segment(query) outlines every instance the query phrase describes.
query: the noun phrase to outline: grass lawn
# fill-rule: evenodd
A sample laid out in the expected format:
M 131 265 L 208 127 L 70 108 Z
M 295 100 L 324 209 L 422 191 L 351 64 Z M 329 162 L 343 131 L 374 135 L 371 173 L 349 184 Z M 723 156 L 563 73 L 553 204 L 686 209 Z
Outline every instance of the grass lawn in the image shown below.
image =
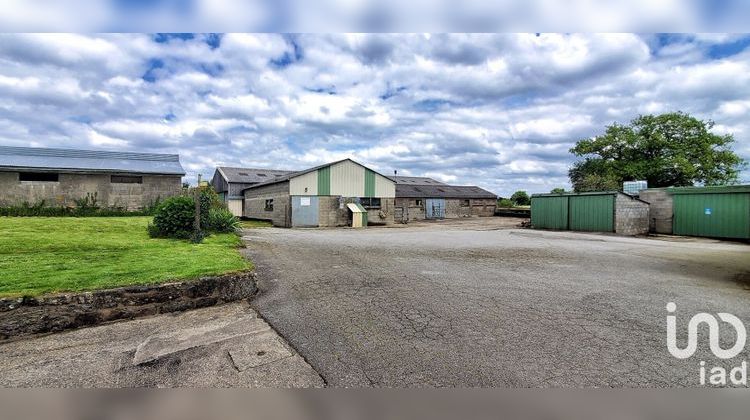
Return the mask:
M 272 227 L 273 226 L 271 222 L 270 221 L 258 220 L 241 220 L 241 227 L 245 229 L 254 228 L 268 227 Z
M 150 284 L 244 270 L 253 267 L 236 250 L 241 244 L 239 237 L 233 234 L 213 234 L 200 244 L 170 239 L 153 239 L 148 236 L 146 227 L 151 217 L 91 217 L 83 218 L 65 217 L 55 218 L 33 217 L 0 217 L 0 296 L 36 295 L 60 291 L 77 291 L 140 284 Z

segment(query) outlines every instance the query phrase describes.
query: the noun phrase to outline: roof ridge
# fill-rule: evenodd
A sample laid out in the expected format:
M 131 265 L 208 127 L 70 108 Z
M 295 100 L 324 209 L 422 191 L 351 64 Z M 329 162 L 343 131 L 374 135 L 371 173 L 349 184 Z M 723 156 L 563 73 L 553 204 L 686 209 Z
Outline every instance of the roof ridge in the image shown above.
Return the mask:
M 76 149 L 46 148 L 7 146 L 0 146 L 0 154 L 14 156 L 41 156 L 54 157 L 77 158 L 101 158 L 133 160 L 179 162 L 179 154 L 174 154 L 141 153 L 137 152 L 123 152 L 96 150 Z

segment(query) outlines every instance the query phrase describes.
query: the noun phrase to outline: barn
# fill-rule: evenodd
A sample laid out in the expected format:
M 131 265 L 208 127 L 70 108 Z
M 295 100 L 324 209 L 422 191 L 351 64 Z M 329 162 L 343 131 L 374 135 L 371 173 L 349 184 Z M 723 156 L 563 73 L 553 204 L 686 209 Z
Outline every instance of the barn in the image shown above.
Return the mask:
M 244 203 L 243 216 L 247 218 L 271 221 L 274 226 L 287 227 L 306 227 L 365 226 L 369 224 L 393 224 L 393 218 L 395 194 L 395 184 L 393 180 L 350 159 L 346 159 L 303 170 L 285 174 L 268 181 L 247 187 L 242 192 Z
M 266 183 L 293 172 L 292 171 L 268 169 L 229 167 L 223 166 L 216 168 L 211 181 L 211 185 L 228 207 L 233 214 L 238 217 L 243 215 L 244 197 L 242 193 L 244 189 L 257 184 Z
M 396 184 L 396 193 L 394 218 L 396 222 L 406 223 L 414 220 L 494 216 L 497 204 L 497 196 L 493 193 L 476 186 L 460 186 L 450 185 L 427 177 L 415 177 L 396 176 L 392 177 Z
M 160 200 L 180 193 L 182 186 L 181 179 L 185 173 L 180 164 L 179 155 L 67 149 L 17 147 L 0 146 L 0 206 L 12 206 L 21 204 L 74 207 L 77 200 L 94 197 L 99 206 L 132 210 L 138 210 L 151 205 Z

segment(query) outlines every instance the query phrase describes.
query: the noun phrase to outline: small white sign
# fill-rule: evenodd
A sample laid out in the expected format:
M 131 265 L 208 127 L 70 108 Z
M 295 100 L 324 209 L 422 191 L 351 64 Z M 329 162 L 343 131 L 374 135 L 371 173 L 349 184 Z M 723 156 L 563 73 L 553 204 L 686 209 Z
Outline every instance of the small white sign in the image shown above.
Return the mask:
M 704 210 L 704 214 L 707 215 L 711 215 L 712 213 L 712 209 L 710 208 L 705 208 Z
M 311 202 L 311 201 L 310 197 L 301 197 L 300 200 L 300 206 L 310 206 Z

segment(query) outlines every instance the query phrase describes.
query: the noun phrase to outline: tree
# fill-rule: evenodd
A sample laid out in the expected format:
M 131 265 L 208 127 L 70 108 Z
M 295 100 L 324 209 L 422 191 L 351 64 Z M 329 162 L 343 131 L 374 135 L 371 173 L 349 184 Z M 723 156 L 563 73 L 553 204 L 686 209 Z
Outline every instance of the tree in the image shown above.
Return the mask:
M 700 120 L 682 112 L 675 112 L 658 115 L 646 115 L 637 117 L 628 125 L 613 124 L 607 127 L 604 134 L 577 142 L 570 152 L 583 159 L 575 163 L 569 171 L 569 176 L 575 191 L 620 190 L 624 180 L 646 180 L 649 187 L 690 186 L 695 184 L 714 185 L 737 183 L 739 173 L 747 163 L 730 149 L 734 140 L 732 134 L 720 135 L 711 132 L 715 122 Z
M 555 194 L 562 194 L 566 192 L 564 188 L 557 187 L 559 188 L 553 188 L 550 192 L 550 193 Z
M 528 195 L 525 191 L 520 190 L 513 193 L 513 194 L 510 198 L 510 199 L 515 205 L 520 206 L 525 206 L 530 205 L 530 199 Z

